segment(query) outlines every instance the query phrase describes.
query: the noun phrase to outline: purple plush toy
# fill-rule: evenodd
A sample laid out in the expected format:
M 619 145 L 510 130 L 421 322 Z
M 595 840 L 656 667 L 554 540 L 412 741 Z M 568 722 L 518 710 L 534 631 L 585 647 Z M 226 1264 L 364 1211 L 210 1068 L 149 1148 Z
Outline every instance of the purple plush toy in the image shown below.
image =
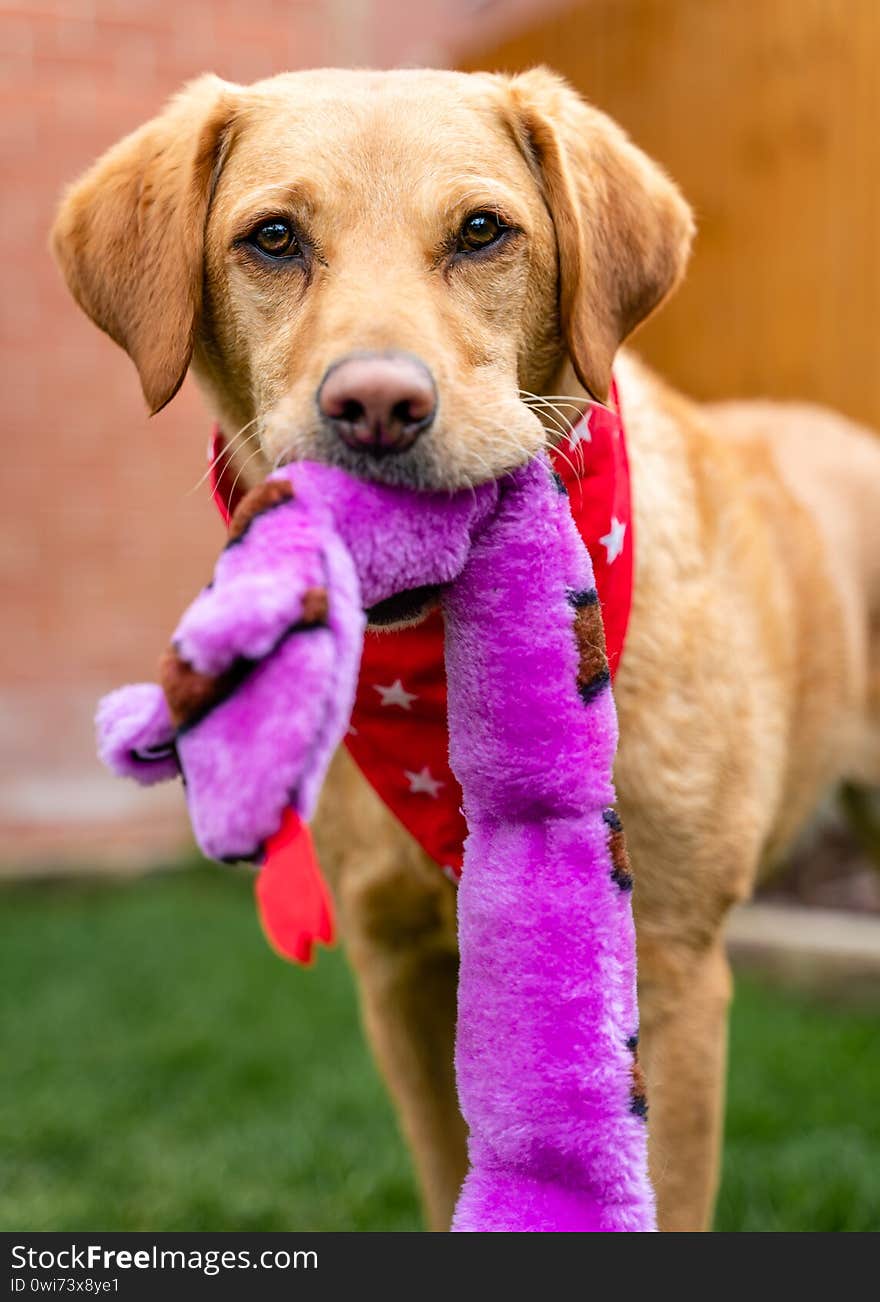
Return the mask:
M 452 1225 L 458 1231 L 643 1231 L 655 1229 L 653 1194 L 647 1176 L 645 1101 L 637 1059 L 638 1025 L 630 873 L 611 780 L 617 727 L 591 564 L 549 465 L 541 458 L 498 481 L 452 495 L 411 491 L 363 482 L 330 467 L 303 462 L 284 468 L 243 499 L 212 582 L 185 613 L 163 667 L 163 684 L 126 687 L 102 701 L 98 718 L 100 754 L 114 770 L 147 782 L 183 773 L 194 832 L 204 852 L 215 859 L 258 859 L 290 807 L 309 818 L 333 751 L 345 733 L 354 696 L 367 609 L 412 588 L 437 587 L 444 609 L 451 766 L 462 787 L 469 833 L 459 897 L 460 975 L 456 1065 L 460 1103 L 470 1131 L 470 1165 Z

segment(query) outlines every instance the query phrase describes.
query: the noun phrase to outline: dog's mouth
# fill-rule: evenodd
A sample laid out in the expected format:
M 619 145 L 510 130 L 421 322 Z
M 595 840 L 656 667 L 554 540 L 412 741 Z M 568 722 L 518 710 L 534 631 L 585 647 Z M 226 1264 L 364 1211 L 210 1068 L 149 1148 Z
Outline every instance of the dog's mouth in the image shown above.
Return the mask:
M 378 456 L 351 449 L 321 429 L 311 442 L 307 455 L 311 459 L 335 466 L 360 479 L 409 489 L 424 490 L 448 490 L 458 487 L 447 468 L 442 465 L 431 439 L 424 438 L 408 449 Z
M 426 585 L 403 591 L 368 608 L 366 612 L 369 625 L 375 627 L 386 627 L 397 624 L 414 622 L 427 614 L 429 610 L 437 604 L 443 591 L 443 585 Z

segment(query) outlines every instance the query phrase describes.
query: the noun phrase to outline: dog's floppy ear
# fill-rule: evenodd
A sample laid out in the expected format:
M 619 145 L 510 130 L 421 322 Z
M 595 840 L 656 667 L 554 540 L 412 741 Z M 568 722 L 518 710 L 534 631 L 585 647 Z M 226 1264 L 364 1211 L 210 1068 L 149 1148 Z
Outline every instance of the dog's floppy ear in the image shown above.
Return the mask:
M 177 392 L 189 366 L 202 300 L 204 231 L 210 199 L 236 105 L 236 88 L 209 74 L 189 84 L 160 115 L 112 147 L 65 195 L 51 234 L 52 249 L 75 299 L 94 322 L 128 352 L 137 367 L 150 413 L 158 412 Z
M 512 77 L 507 84 L 513 103 L 513 127 L 521 147 L 536 173 L 556 231 L 559 261 L 561 322 L 571 359 L 581 382 L 591 394 L 604 402 L 608 393 L 614 356 L 620 344 L 672 291 L 684 272 L 694 231 L 691 211 L 672 181 L 605 115 L 590 106 L 558 75 L 540 67 Z

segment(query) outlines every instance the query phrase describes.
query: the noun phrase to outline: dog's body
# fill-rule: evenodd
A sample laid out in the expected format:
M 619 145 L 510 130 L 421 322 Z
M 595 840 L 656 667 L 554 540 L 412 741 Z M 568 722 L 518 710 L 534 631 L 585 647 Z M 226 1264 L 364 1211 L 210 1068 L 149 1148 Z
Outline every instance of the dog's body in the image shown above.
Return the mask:
M 496 474 L 532 454 L 548 434 L 533 408 L 534 394 L 605 395 L 620 340 L 672 289 L 683 269 L 691 229 L 687 210 L 671 185 L 609 122 L 540 70 L 512 80 L 441 73 L 297 74 L 244 90 L 208 79 L 97 165 L 65 201 L 56 231 L 56 250 L 82 306 L 134 357 L 153 409 L 172 397 L 193 352 L 197 373 L 227 430 L 257 423 L 257 466 L 294 456 L 321 457 L 377 477 L 450 488 Z M 814 409 L 762 403 L 699 407 L 671 392 L 625 353 L 615 365 L 632 466 L 637 569 L 632 616 L 616 690 L 622 735 L 616 778 L 635 873 L 643 1049 L 649 1091 L 651 1158 L 663 1229 L 695 1229 L 708 1224 L 716 1182 L 730 980 L 722 938 L 727 910 L 750 893 L 762 864 L 775 861 L 823 794 L 837 780 L 880 785 L 880 445 L 841 417 Z M 445 1227 L 465 1166 L 465 1137 L 455 1098 L 452 1058 L 457 970 L 454 889 L 393 820 L 347 758 L 337 758 L 316 828 L 322 857 L 334 880 L 348 952 L 359 980 L 366 1026 L 414 1151 L 432 1225 Z M 321 404 L 327 380 L 349 353 L 402 347 L 425 358 L 439 394 L 438 412 L 405 421 L 396 456 L 372 456 L 350 419 Z M 287 212 L 297 256 L 262 250 L 283 240 Z

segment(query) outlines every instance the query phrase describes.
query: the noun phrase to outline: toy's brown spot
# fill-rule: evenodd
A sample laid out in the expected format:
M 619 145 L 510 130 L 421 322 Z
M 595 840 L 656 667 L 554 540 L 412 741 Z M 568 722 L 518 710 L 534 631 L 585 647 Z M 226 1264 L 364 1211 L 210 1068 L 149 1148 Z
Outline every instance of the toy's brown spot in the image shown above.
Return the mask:
M 633 886 L 633 874 L 626 846 L 622 823 L 617 812 L 612 806 L 603 811 L 603 818 L 609 829 L 608 846 L 612 864 L 611 877 L 622 891 L 630 891 Z
M 635 1055 L 631 1071 L 630 1104 L 630 1111 L 636 1115 L 646 1118 L 648 1109 L 647 1098 L 647 1090 L 645 1078 L 637 1057 Z
M 162 654 L 159 664 L 159 682 L 165 694 L 174 727 L 180 728 L 205 713 L 228 693 L 228 674 L 212 675 L 198 672 L 171 647 Z
M 578 647 L 578 665 L 577 684 L 579 692 L 585 702 L 589 702 L 610 680 L 609 667 L 606 654 L 605 634 L 600 607 L 598 603 L 577 606 L 573 625 Z
M 307 625 L 322 624 L 326 622 L 328 611 L 328 599 L 326 589 L 317 587 L 308 589 L 303 593 L 301 622 Z
M 229 542 L 236 542 L 242 537 L 256 517 L 293 498 L 293 487 L 287 480 L 270 480 L 257 486 L 246 494 L 235 509 L 229 527 Z

